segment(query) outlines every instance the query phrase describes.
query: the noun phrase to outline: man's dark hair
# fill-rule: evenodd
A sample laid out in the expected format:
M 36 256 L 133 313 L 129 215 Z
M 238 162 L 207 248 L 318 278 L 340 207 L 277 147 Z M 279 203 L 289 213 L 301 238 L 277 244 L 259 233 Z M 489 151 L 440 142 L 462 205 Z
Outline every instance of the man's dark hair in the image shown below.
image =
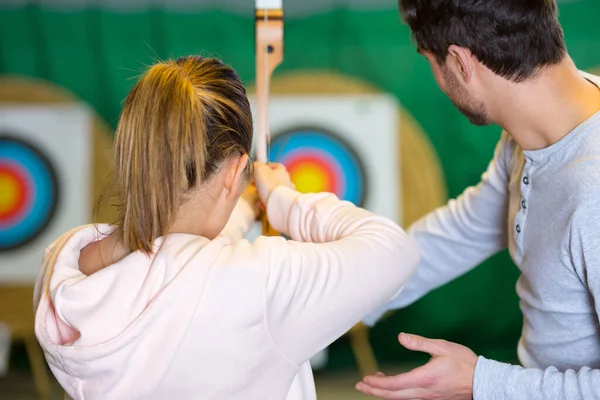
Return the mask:
M 532 77 L 542 68 L 558 64 L 563 58 L 566 52 L 563 32 L 557 18 L 558 12 L 555 0 L 398 0 L 403 18 L 410 28 L 419 48 L 431 52 L 440 64 L 444 63 L 448 55 L 448 47 L 452 45 L 468 48 L 480 62 L 498 75 L 516 82 L 522 82 Z

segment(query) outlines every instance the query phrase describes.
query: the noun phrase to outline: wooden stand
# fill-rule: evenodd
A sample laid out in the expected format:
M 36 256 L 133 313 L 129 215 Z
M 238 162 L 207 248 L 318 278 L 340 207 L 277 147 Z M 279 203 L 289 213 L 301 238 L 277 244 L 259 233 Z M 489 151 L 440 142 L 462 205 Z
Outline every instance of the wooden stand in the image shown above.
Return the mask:
M 369 328 L 361 322 L 352 328 L 348 333 L 350 344 L 356 360 L 359 371 L 362 376 L 372 375 L 379 371 L 378 364 L 369 340 Z
M 33 324 L 34 320 L 32 299 L 33 299 L 33 286 L 12 286 L 0 286 L 0 320 L 8 326 L 14 341 L 23 342 L 26 348 L 33 376 L 36 391 L 40 399 L 46 400 L 50 400 L 51 396 L 51 382 L 45 358 L 35 336 Z

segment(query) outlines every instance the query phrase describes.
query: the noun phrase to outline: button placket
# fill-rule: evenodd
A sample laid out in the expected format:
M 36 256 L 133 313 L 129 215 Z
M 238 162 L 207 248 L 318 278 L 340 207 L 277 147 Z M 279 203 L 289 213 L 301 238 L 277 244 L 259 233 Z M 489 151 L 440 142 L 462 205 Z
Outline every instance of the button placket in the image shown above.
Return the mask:
M 526 158 L 522 173 L 521 180 L 520 191 L 521 195 L 519 211 L 515 217 L 514 224 L 515 240 L 518 248 L 522 250 L 522 240 L 524 229 L 524 225 L 528 210 L 528 199 L 531 188 L 532 179 L 531 177 L 534 169 L 532 161 Z

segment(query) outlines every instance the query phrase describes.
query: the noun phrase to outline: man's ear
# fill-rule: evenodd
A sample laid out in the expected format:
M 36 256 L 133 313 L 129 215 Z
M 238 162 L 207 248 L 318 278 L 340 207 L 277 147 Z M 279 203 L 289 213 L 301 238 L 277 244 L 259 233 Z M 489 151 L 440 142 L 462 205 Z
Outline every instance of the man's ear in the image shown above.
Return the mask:
M 460 79 L 465 83 L 469 83 L 473 76 L 475 67 L 475 58 L 469 49 L 455 45 L 451 45 L 448 49 L 449 53 L 445 64 L 454 72 L 456 77 Z
M 238 157 L 232 157 L 227 161 L 231 163 L 228 174 L 225 181 L 226 197 L 229 199 L 239 195 L 239 188 L 244 186 L 241 181 L 246 179 L 245 173 L 249 159 L 249 155 L 245 154 Z

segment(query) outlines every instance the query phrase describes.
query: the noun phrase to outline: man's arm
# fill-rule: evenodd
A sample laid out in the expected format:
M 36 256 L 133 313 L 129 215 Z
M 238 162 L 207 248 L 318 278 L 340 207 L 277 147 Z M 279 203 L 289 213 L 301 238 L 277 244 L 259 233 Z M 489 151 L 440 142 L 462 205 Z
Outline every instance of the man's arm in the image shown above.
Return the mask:
M 263 248 L 266 259 L 260 260 L 265 269 L 265 321 L 272 343 L 288 360 L 297 365 L 307 361 L 346 332 L 370 311 L 393 298 L 413 273 L 419 261 L 419 253 L 415 245 L 397 224 L 327 193 L 301 194 L 285 187 L 279 187 L 270 194 L 267 207 L 270 222 L 274 228 L 292 239 L 287 241 L 282 238 L 260 238 L 255 243 L 254 253 L 259 254 Z
M 551 399 L 570 400 L 600 400 L 600 370 L 593 370 L 585 366 L 578 371 L 568 370 L 562 373 L 552 366 L 546 369 L 529 369 L 486 359 L 475 355 L 472 351 L 461 345 L 441 340 L 433 340 L 414 335 L 401 334 L 399 338 L 400 343 L 409 350 L 425 352 L 432 356 L 428 363 L 411 371 L 393 376 L 386 376 L 380 373 L 367 377 L 355 387 L 361 392 L 383 399 L 410 400 L 417 398 L 423 399 L 456 400 L 547 400 Z
M 508 135 L 504 132 L 495 150 L 494 157 L 478 185 L 467 189 L 456 200 L 452 200 L 445 206 L 430 213 L 412 225 L 408 232 L 418 245 L 422 255 L 422 259 L 415 274 L 398 297 L 382 308 L 377 310 L 367 317 L 364 322 L 372 326 L 386 311 L 408 306 L 432 290 L 466 273 L 494 254 L 506 248 L 507 240 L 508 191 L 509 175 L 507 165 L 510 156 Z
M 600 370 L 594 370 L 584 366 L 579 371 L 569 370 L 560 373 L 555 367 L 550 367 L 544 370 L 540 369 L 528 369 L 518 366 L 511 365 L 479 357 L 475 371 L 473 387 L 473 400 L 543 400 L 548 399 L 577 400 L 600 399 Z

